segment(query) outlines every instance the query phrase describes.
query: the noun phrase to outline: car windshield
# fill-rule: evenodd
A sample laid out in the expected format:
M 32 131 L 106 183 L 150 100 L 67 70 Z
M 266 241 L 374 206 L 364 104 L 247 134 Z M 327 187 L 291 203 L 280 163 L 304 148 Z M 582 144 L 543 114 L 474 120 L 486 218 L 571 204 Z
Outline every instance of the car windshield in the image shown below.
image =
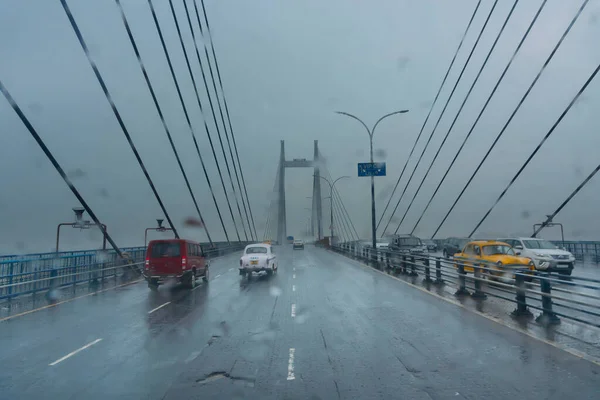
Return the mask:
M 501 254 L 508 255 L 514 255 L 514 251 L 513 250 L 510 246 L 506 245 L 486 245 L 488 246 L 483 246 L 483 254 L 486 255 L 503 255 Z
M 176 242 L 157 242 L 152 244 L 151 251 L 151 257 L 178 257 L 181 255 L 180 250 L 180 243 Z
M 545 240 L 523 240 L 524 246 L 529 249 L 555 249 L 558 247 L 557 246 Z
M 398 239 L 398 244 L 401 246 L 420 246 L 421 244 L 421 240 L 418 238 L 402 238 Z
M 267 248 L 265 247 L 250 247 L 246 249 L 246 254 L 267 254 Z

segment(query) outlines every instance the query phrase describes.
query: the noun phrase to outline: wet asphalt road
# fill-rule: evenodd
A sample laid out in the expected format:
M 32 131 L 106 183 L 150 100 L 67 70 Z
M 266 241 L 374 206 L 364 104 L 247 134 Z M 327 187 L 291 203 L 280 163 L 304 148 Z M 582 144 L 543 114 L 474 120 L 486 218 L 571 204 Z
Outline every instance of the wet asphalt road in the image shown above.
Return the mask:
M 237 272 L 238 254 L 212 261 L 210 282 L 191 291 L 180 288 L 162 288 L 155 294 L 142 283 L 121 287 L 0 323 L 0 399 L 59 399 L 209 399 L 392 399 L 482 399 L 552 399 L 597 399 L 600 385 L 600 367 L 448 303 L 341 256 L 308 246 L 303 252 L 277 246 L 280 268 L 276 276 L 242 279 Z

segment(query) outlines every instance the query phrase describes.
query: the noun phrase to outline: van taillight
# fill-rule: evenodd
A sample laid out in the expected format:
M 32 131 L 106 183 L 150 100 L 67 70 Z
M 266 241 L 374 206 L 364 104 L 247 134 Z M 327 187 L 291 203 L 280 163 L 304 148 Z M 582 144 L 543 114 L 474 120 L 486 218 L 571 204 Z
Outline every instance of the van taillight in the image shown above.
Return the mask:
M 149 267 L 149 258 L 146 258 L 145 263 L 145 268 L 148 269 Z
M 185 269 L 187 265 L 187 259 L 186 257 L 182 257 L 181 263 L 182 267 L 182 269 Z

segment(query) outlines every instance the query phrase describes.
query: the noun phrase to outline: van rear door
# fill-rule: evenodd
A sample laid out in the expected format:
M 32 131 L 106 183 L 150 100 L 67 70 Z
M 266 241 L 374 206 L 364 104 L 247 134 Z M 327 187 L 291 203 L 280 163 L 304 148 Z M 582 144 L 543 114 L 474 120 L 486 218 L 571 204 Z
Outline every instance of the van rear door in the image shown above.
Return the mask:
M 185 244 L 179 241 L 168 240 L 170 241 L 154 241 L 150 242 L 148 250 L 149 266 L 149 273 L 153 275 L 170 275 L 174 274 L 179 275 L 182 271 L 182 256 L 185 250 L 184 248 Z

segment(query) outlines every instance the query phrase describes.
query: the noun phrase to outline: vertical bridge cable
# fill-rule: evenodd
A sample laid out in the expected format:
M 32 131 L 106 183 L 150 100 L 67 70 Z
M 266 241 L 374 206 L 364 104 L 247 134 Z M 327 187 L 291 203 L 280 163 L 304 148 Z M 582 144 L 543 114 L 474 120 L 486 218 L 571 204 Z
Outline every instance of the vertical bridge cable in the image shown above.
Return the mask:
M 92 219 L 96 225 L 101 231 L 103 235 L 118 255 L 122 258 L 123 254 L 112 238 L 108 233 L 93 211 L 70 180 L 65 172 L 32 125 L 13 98 L 0 79 L 0 91 L 5 97 L 10 105 L 47 157 L 69 188 Z
M 176 237 L 179 237 L 176 229 L 164 205 L 152 180 L 130 135 L 128 130 L 125 125 L 108 89 L 95 63 L 91 57 L 87 45 L 66 1 L 67 0 L 61 0 L 61 3 L 73 30 L 83 50 L 97 80 L 99 83 L 125 137 L 132 151 L 150 186 L 157 201 Z
M 600 64 L 599 64 L 562 113 L 544 137 L 517 172 L 506 187 L 498 197 L 494 203 L 475 227 L 472 231 L 469 236 L 472 236 L 475 232 L 487 218 L 494 208 L 504 196 L 509 189 L 543 145 L 551 135 L 578 99 L 595 77 L 600 69 Z
M 241 198 L 243 207 L 251 237 L 258 239 L 255 228 L 249 217 L 243 190 L 240 181 L 238 171 L 232 149 L 231 142 L 228 135 L 222 107 L 220 102 L 214 74 L 211 63 L 206 42 L 203 40 L 203 46 L 216 99 L 224 132 L 233 166 L 233 168 Z M 210 93 L 200 58 L 195 35 L 189 13 L 187 2 L 187 0 L 182 0 L 185 9 L 188 22 L 192 36 L 196 53 L 201 70 L 205 86 L 209 99 L 215 125 L 218 127 L 212 102 L 210 99 Z M 204 34 L 196 2 L 193 2 L 195 14 L 200 33 L 204 38 Z
M 338 190 L 334 186 L 333 191 L 333 200 L 335 204 L 337 194 L 338 208 L 340 205 L 340 215 L 345 216 L 344 221 L 348 227 L 348 231 L 349 230 L 351 234 L 353 229 L 357 239 L 361 239 L 360 238 L 355 228 L 351 218 L 346 209 Z M 324 168 L 331 181 L 332 177 L 327 167 Z M 349 236 L 352 237 L 352 235 Z
M 174 9 L 173 0 L 168 0 L 173 19 L 175 24 L 179 40 L 190 77 L 192 81 L 192 86 L 194 90 L 199 108 L 202 116 L 206 132 L 210 139 L 210 133 L 204 113 L 202 104 L 199 95 L 197 84 L 192 71 L 191 66 L 186 48 L 184 44 L 178 18 Z M 226 167 L 231 183 L 234 198 L 240 215 L 243 231 L 245 235 L 246 241 L 248 241 L 248 237 L 239 205 L 229 166 L 228 160 L 227 160 L 218 124 L 216 124 L 216 128 L 224 159 Z M 210 101 L 212 102 L 209 92 L 207 93 Z M 216 154 L 214 154 L 216 163 L 218 164 Z M 223 188 L 226 194 L 225 186 Z M 212 147 L 212 139 L 210 141 Z M 233 219 L 233 212 L 232 217 Z
M 491 145 L 473 173 L 463 188 L 447 213 L 437 228 L 432 237 L 434 237 L 445 222 L 452 211 L 470 184 L 493 149 L 524 102 L 546 68 L 556 53 L 556 52 L 576 22 L 590 0 L 584 0 L 578 11 L 575 15 L 559 40 L 546 60 L 536 76 L 499 133 Z
M 547 220 L 541 224 L 541 226 L 534 232 L 533 237 L 535 237 L 543 228 L 547 226 L 547 225 L 572 199 L 593 177 L 600 169 L 600 165 L 598 165 L 590 174 L 567 198 L 551 215 L 549 215 Z
M 401 201 L 414 176 L 415 173 L 426 151 L 428 146 L 432 139 L 436 129 L 459 84 L 462 79 L 464 73 L 471 60 L 471 58 L 474 53 L 493 13 L 497 4 L 498 0 L 495 0 L 479 33 L 475 42 L 472 47 L 467 59 L 456 81 L 452 90 L 440 115 L 422 151 L 401 195 L 384 231 L 384 234 Z M 397 233 L 403 221 L 402 219 L 398 225 L 394 233 Z
M 446 133 L 427 169 L 405 212 L 399 225 L 401 225 L 411 208 L 425 181 L 447 140 L 464 107 L 488 62 L 490 57 L 493 52 L 519 1 L 520 0 L 514 0 L 513 4 L 505 19 L 503 24 L 487 54 L 487 55 L 469 89 L 451 124 Z M 434 131 L 435 131 L 441 118 L 441 114 L 435 126 Z M 411 235 L 414 231 L 414 227 L 411 233 Z
M 333 206 L 333 210 L 330 212 L 336 212 L 340 228 L 339 231 L 344 232 L 346 237 L 350 237 L 348 234 L 348 223 L 343 213 L 341 212 L 341 208 L 336 200 L 335 192 L 336 188 L 334 186 L 332 194 L 331 192 L 332 199 L 330 204 Z M 330 180 L 333 180 L 330 173 L 326 167 L 327 176 L 328 175 Z M 335 219 L 334 224 L 335 226 Z M 335 218 L 335 213 L 334 216 Z
M 162 109 L 159 104 L 153 86 L 150 81 L 147 71 L 145 67 L 135 40 L 120 0 L 115 0 L 120 12 L 121 18 L 138 61 L 141 70 L 157 111 L 170 144 L 171 148 L 174 153 L 181 170 L 183 167 L 180 161 L 179 156 L 170 131 L 166 123 Z M 211 193 L 218 215 L 219 219 L 227 241 L 228 243 L 230 241 L 216 198 L 211 188 Z
M 435 197 L 461 152 L 486 108 L 506 74 L 512 63 L 536 22 L 540 14 L 547 2 L 547 0 L 543 0 L 538 10 L 531 21 L 526 31 L 522 37 L 514 52 L 499 78 L 472 126 L 465 137 L 461 145 L 454 156 L 450 164 L 429 200 L 412 230 L 414 232 Z
M 377 224 L 376 229 L 378 229 L 382 221 L 399 184 L 406 169 L 408 163 L 411 157 L 422 134 L 440 94 L 459 52 L 461 48 L 478 10 L 481 4 L 481 0 L 479 0 L 473 12 L 465 30 L 444 77 L 436 95 L 415 141 L 403 167 L 400 175 L 397 181 L 384 210 L 380 217 L 379 221 Z
M 240 173 L 244 190 L 248 204 L 250 215 L 255 232 L 256 230 L 254 220 L 246 186 L 245 180 L 239 157 L 237 146 L 229 112 L 228 105 L 225 95 L 219 66 L 215 50 L 207 15 L 204 0 L 201 0 L 202 7 L 207 29 L 206 29 L 208 37 L 209 37 L 218 80 L 222 95 L 231 135 L 236 155 L 237 163 L 240 168 Z M 196 7 L 196 0 L 193 1 Z

